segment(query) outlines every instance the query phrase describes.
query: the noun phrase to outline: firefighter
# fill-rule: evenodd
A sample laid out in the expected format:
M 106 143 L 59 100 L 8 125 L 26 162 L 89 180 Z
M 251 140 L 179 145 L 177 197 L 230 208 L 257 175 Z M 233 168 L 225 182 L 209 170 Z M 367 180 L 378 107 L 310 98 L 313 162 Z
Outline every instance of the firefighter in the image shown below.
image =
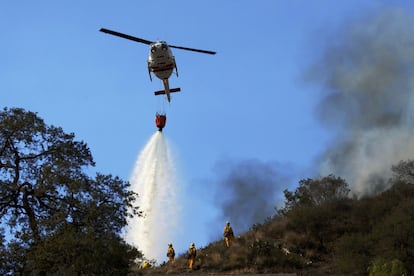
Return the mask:
M 167 254 L 168 259 L 169 257 L 169 262 L 172 263 L 174 262 L 175 255 L 175 251 L 172 244 L 170 242 L 168 245 Z
M 193 269 L 196 257 L 196 250 L 194 242 L 193 244 L 192 242 L 188 250 L 188 256 L 189 268 L 192 269 Z
M 151 265 L 148 261 L 144 261 L 141 265 L 141 266 L 142 269 L 146 269 L 151 267 Z
M 225 244 L 227 248 L 230 247 L 230 242 L 234 239 L 234 235 L 232 227 L 231 228 L 230 223 L 231 222 L 227 221 L 223 231 L 223 235 L 225 240 Z

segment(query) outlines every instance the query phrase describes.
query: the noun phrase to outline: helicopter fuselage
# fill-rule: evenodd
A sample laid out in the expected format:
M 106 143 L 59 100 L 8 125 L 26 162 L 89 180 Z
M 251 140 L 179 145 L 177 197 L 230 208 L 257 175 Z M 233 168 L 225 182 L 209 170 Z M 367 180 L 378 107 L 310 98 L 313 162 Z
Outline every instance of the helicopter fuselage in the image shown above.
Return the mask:
M 168 80 L 172 73 L 175 68 L 177 77 L 178 75 L 177 68 L 174 57 L 171 50 L 168 45 L 165 41 L 158 41 L 150 44 L 150 48 L 148 60 L 148 69 L 150 80 L 152 80 L 151 71 L 157 77 L 163 81 L 164 90 L 159 91 L 154 91 L 155 95 L 166 94 L 167 99 L 169 103 L 171 99 L 170 93 L 175 92 L 179 92 L 181 88 L 170 89 Z
M 155 74 L 155 76 L 162 80 L 168 79 L 171 75 L 173 71 L 176 67 L 175 59 L 170 48 L 168 46 L 166 42 L 162 41 L 158 41 L 151 44 L 149 53 L 148 62 L 148 68 L 150 75 L 151 80 L 151 72 Z

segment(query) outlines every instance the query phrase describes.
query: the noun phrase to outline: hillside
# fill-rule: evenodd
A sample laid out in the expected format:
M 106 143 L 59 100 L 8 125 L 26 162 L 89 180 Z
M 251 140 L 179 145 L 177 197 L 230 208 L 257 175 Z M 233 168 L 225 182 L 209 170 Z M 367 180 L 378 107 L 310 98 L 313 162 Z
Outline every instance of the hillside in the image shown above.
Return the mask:
M 263 224 L 253 226 L 251 230 L 236 237 L 230 248 L 226 248 L 223 240 L 214 242 L 203 248 L 197 248 L 196 271 L 191 272 L 188 268 L 186 254 L 181 254 L 176 260 L 174 264 L 164 264 L 158 267 L 152 268 L 145 270 L 140 270 L 146 274 L 181 274 L 198 272 L 195 274 L 251 274 L 256 273 L 265 274 L 282 273 L 291 274 L 304 269 L 310 272 L 315 269 L 326 269 L 321 267 L 325 263 L 312 263 L 311 260 L 292 252 L 288 255 L 283 251 L 292 247 L 288 244 L 289 234 L 285 232 L 287 219 L 273 219 Z
M 307 187 L 309 192 L 320 184 L 338 183 L 332 180 L 342 180 L 330 177 L 317 180 L 304 181 L 295 193 L 286 192 L 288 206 L 276 216 L 261 224 L 253 225 L 249 231 L 238 236 L 230 248 L 225 247 L 223 240 L 214 242 L 203 248 L 198 248 L 196 266 L 196 270 L 189 271 L 185 254 L 178 256 L 173 264 L 163 264 L 158 267 L 136 270 L 137 274 L 207 274 L 211 275 L 238 274 L 255 274 L 332 275 L 364 274 L 377 275 L 402 275 L 402 273 L 412 273 L 414 268 L 414 205 L 414 185 L 398 181 L 388 190 L 375 196 L 359 199 L 351 199 L 343 194 L 337 198 L 338 191 L 317 204 L 302 201 L 305 194 L 301 188 Z M 379 271 L 386 274 L 374 274 Z M 338 188 L 343 189 L 339 184 Z

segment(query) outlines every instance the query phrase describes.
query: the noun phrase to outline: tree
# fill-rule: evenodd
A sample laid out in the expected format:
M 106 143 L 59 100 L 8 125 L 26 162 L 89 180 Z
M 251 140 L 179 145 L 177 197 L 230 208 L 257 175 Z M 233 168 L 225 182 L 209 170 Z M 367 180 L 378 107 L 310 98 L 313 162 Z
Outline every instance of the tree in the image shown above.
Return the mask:
M 414 215 L 413 211 L 414 205 L 414 186 L 411 184 L 402 183 L 398 181 L 389 189 L 379 196 L 377 200 L 379 204 L 390 201 L 385 207 L 389 210 L 378 213 L 377 217 L 382 219 L 377 220 L 373 228 L 372 235 L 376 245 L 376 254 L 388 260 L 397 259 L 403 262 L 408 270 L 409 269 L 411 273 L 414 271 Z
M 50 258 L 45 250 L 51 245 L 47 243 L 59 236 L 62 240 L 75 238 L 80 242 L 84 242 L 89 251 L 94 251 L 93 242 L 100 239 L 109 239 L 107 243 L 113 243 L 125 249 L 125 257 L 131 250 L 118 238 L 121 231 L 127 224 L 127 216 L 139 215 L 138 207 L 134 206 L 134 201 L 137 195 L 128 189 L 131 184 L 111 175 L 97 174 L 93 179 L 85 173 L 86 168 L 95 165 L 89 149 L 83 141 L 75 141 L 73 133 L 67 134 L 59 127 L 49 126 L 34 113 L 19 108 L 5 109 L 0 114 L 0 221 L 10 226 L 14 234 L 14 246 L 18 245 L 25 251 L 24 258 L 25 269 L 35 270 L 39 269 L 48 270 L 55 269 L 60 258 Z M 77 254 L 75 248 L 70 250 L 60 250 L 61 259 L 74 258 L 84 258 L 85 254 Z M 100 269 L 110 269 L 110 264 L 104 262 Z M 91 269 L 88 273 L 97 273 Z M 61 260 L 64 264 L 68 260 Z M 98 260 L 97 255 L 93 261 Z
M 402 181 L 410 184 L 414 184 L 414 160 L 408 160 L 404 161 L 400 161 L 397 165 L 392 166 L 392 171 L 396 180 Z
M 284 191 L 285 197 L 285 207 L 278 212 L 289 219 L 288 226 L 290 229 L 304 233 L 307 240 L 307 247 L 314 248 L 322 252 L 330 251 L 332 249 L 328 245 L 345 231 L 346 225 L 346 214 L 350 207 L 347 196 L 349 191 L 346 181 L 341 178 L 330 175 L 325 177 L 316 179 L 304 179 L 299 182 L 299 187 L 293 192 L 286 190 Z
M 280 213 L 285 214 L 291 210 L 297 207 L 302 206 L 317 206 L 326 203 L 334 202 L 341 199 L 347 198 L 350 191 L 348 185 L 344 179 L 330 175 L 325 177 L 316 179 L 306 179 L 300 180 L 298 188 L 293 192 L 287 191 L 289 190 L 284 190 L 285 200 L 285 205 L 284 209 L 280 210 Z

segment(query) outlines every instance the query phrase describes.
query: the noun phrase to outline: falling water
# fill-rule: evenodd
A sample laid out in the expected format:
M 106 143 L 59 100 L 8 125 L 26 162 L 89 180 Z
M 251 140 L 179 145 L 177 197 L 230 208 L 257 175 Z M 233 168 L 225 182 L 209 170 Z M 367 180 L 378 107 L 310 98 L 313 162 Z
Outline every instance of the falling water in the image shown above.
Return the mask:
M 165 260 L 167 245 L 176 238 L 180 212 L 177 198 L 178 188 L 177 173 L 175 168 L 171 150 L 162 132 L 157 131 L 150 139 L 139 155 L 135 164 L 130 181 L 133 191 L 139 194 L 138 205 L 143 213 L 143 217 L 135 218 L 129 222 L 129 227 L 126 234 L 126 240 L 139 248 L 147 259 L 154 259 L 159 263 Z

